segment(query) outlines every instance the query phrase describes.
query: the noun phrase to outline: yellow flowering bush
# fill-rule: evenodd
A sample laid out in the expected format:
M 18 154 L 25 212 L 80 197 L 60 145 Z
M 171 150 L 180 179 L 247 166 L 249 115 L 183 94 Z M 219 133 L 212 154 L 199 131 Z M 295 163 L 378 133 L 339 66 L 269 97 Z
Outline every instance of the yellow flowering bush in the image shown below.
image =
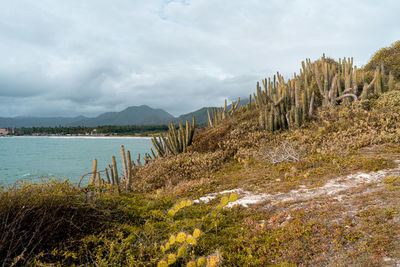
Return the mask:
M 170 265 L 176 262 L 176 255 L 174 254 L 169 254 L 168 257 L 168 265 Z
M 185 242 L 186 238 L 186 234 L 183 232 L 181 232 L 177 234 L 176 238 L 176 242 L 182 243 Z
M 164 253 L 171 249 L 175 244 L 179 244 L 181 246 L 174 248 L 177 249 L 176 254 L 172 253 L 168 254 L 167 258 L 163 259 L 158 262 L 158 266 L 167 266 L 164 264 L 170 265 L 178 261 L 179 259 L 179 263 L 185 262 L 185 257 L 189 256 L 189 250 L 192 247 L 197 245 L 202 232 L 199 228 L 195 228 L 191 234 L 181 231 L 175 235 L 170 235 L 169 240 L 165 244 L 160 246 L 161 251 Z M 216 266 L 222 260 L 221 254 L 217 251 L 216 253 L 211 255 L 207 257 L 201 257 L 195 260 L 193 258 L 187 261 L 186 266 Z M 237 193 L 232 193 L 228 196 L 223 196 L 220 201 L 216 208 L 209 213 L 205 218 L 210 218 L 214 221 L 216 227 L 218 224 L 218 219 L 219 213 L 228 203 L 236 201 L 238 197 Z M 184 207 L 192 206 L 193 202 L 189 200 L 182 200 L 174 205 L 173 208 L 168 211 L 168 215 L 174 214 Z

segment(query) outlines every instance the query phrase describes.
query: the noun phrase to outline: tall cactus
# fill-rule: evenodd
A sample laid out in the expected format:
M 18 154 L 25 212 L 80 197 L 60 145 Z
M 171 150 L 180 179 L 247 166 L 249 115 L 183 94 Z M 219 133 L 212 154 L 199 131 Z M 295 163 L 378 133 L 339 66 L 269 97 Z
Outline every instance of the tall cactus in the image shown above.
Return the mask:
M 90 182 L 90 184 L 94 184 L 96 176 L 97 170 L 97 159 L 94 159 L 93 163 L 92 176 Z
M 225 100 L 225 103 L 223 108 L 219 108 L 215 107 L 211 108 L 211 113 L 209 108 L 208 110 L 207 108 L 208 124 L 211 128 L 217 125 L 227 118 L 233 116 L 239 107 L 240 98 L 240 96 L 236 102 L 232 101 L 231 107 L 228 110 L 227 104 L 227 100 Z
M 371 93 L 372 92 L 379 95 L 380 94 L 384 92 L 393 90 L 394 88 L 394 78 L 392 73 L 390 72 L 388 76 L 387 82 L 385 82 L 385 72 L 384 67 L 383 65 L 379 66 L 376 68 L 373 80 L 368 84 L 369 83 L 364 83 L 363 89 L 361 95 L 357 98 L 362 100 L 366 100 Z
M 388 85 L 388 89 L 389 91 L 394 90 L 394 77 L 392 72 L 389 73 Z
M 124 175 L 127 180 L 129 180 L 129 171 L 130 171 L 128 167 L 126 158 L 124 146 L 122 144 L 121 146 L 121 157 L 124 171 Z
M 370 93 L 380 94 L 388 90 L 394 90 L 394 78 L 392 74 L 386 75 L 383 66 L 377 67 L 373 80 L 368 83 L 364 83 L 361 91 L 358 81 L 358 76 L 365 77 L 365 74 L 355 66 L 353 66 L 353 58 L 347 58 L 339 59 L 338 63 L 328 59 L 323 55 L 321 59 L 312 63 L 310 59 L 302 62 L 302 67 L 299 75 L 295 74 L 293 79 L 285 82 L 282 76 L 278 73 L 272 78 L 262 80 L 263 90 L 257 81 L 256 91 L 253 95 L 254 103 L 255 108 L 259 109 L 259 123 L 261 127 L 266 130 L 272 131 L 289 128 L 295 126 L 299 127 L 307 120 L 312 118 L 317 104 L 324 106 L 333 106 L 343 103 L 367 99 Z
M 172 121 L 169 127 L 169 133 L 165 136 L 154 137 L 152 138 L 152 142 L 155 149 L 157 153 L 158 157 L 163 157 L 167 155 L 167 154 L 171 154 L 175 155 L 187 151 L 188 146 L 190 146 L 192 142 L 195 129 L 195 117 L 193 117 L 192 125 L 191 126 L 187 120 L 184 128 L 181 122 L 179 123 L 179 127 L 177 131 Z M 154 158 L 156 154 L 152 151 Z

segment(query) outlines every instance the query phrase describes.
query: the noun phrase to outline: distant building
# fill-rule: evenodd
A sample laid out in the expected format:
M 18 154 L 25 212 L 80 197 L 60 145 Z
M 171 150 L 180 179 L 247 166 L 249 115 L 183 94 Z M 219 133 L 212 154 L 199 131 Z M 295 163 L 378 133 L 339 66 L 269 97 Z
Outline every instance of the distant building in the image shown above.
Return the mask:
M 3 135 L 14 134 L 15 132 L 13 128 L 12 129 L 4 128 L 0 128 L 0 135 Z

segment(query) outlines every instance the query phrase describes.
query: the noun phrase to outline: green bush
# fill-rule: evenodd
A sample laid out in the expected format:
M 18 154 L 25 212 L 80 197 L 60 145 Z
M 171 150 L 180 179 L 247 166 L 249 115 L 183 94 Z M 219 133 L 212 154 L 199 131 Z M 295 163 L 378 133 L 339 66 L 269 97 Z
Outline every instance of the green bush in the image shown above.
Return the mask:
M 91 264 L 103 266 L 155 266 L 158 262 L 162 267 L 165 262 L 169 262 L 175 266 L 183 266 L 192 262 L 213 261 L 220 261 L 223 254 L 219 252 L 219 248 L 229 247 L 240 226 L 236 221 L 244 218 L 235 210 L 227 210 L 217 209 L 218 204 L 217 199 L 208 204 L 195 204 L 188 200 L 174 202 L 170 197 L 164 198 L 157 196 L 151 198 L 130 193 L 125 195 L 102 196 L 97 202 L 101 207 L 102 213 L 113 210 L 112 219 L 102 231 L 94 231 L 79 238 L 76 237 L 48 247 L 33 255 L 29 260 L 29 264 L 38 265 L 60 265 L 65 266 L 85 264 Z M 237 199 L 237 194 L 232 194 L 227 201 L 233 201 Z M 177 212 L 172 215 L 168 212 L 172 208 Z M 219 205 L 226 204 L 224 200 Z
M 373 100 L 372 107 L 383 111 L 400 113 L 400 91 L 392 91 L 385 93 L 375 100 Z
M 400 40 L 392 44 L 391 46 L 383 48 L 377 51 L 372 57 L 369 62 L 365 67 L 365 70 L 369 70 L 371 71 L 375 70 L 376 67 L 382 65 L 380 64 L 384 64 L 385 70 L 387 72 L 392 71 L 392 72 L 394 76 L 397 81 L 400 81 Z

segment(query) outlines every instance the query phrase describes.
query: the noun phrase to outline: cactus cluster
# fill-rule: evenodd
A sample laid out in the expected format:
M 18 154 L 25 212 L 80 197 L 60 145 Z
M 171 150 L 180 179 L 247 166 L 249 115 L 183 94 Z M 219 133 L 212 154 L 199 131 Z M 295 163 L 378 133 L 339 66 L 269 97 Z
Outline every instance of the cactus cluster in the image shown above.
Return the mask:
M 192 126 L 187 120 L 186 122 L 185 129 L 182 125 L 182 122 L 179 123 L 179 129 L 177 130 L 172 121 L 169 126 L 169 130 L 167 136 L 160 135 L 158 138 L 153 136 L 152 141 L 153 145 L 159 157 L 163 157 L 169 154 L 176 155 L 187 151 L 187 147 L 191 145 L 195 129 L 195 116 L 193 118 Z M 154 158 L 157 155 L 151 150 Z
M 370 84 L 365 83 L 363 89 L 362 93 L 360 97 L 362 99 L 367 99 L 369 94 L 372 92 L 375 94 L 381 94 L 387 91 L 395 90 L 394 89 L 394 77 L 391 71 L 387 76 L 385 73 L 385 69 L 382 63 L 381 65 L 376 67 L 375 74 L 373 79 Z M 386 77 L 387 78 L 387 82 L 385 82 Z
M 78 184 L 78 188 L 80 185 L 84 177 L 89 174 L 92 175 L 90 179 L 89 185 L 99 185 L 97 186 L 106 185 L 119 185 L 120 181 L 118 174 L 117 166 L 116 162 L 115 157 L 114 155 L 112 158 L 112 164 L 108 166 L 110 167 L 103 170 L 97 170 L 97 159 L 93 159 L 93 167 L 92 172 L 89 173 L 82 176 Z M 105 173 L 105 174 L 107 181 L 101 178 L 101 173 Z M 108 172 L 110 168 L 110 173 Z M 110 176 L 111 173 L 111 178 Z
M 135 164 L 135 160 L 131 160 L 131 154 L 129 150 L 128 150 L 125 155 L 125 150 L 123 145 L 121 145 L 121 156 L 124 172 L 124 176 L 119 180 L 125 184 L 125 188 L 126 190 L 130 190 L 134 178 L 138 168 L 143 166 L 142 162 L 141 161 L 141 154 L 139 153 Z M 109 166 L 110 168 L 114 169 L 114 176 L 116 176 L 116 184 L 119 185 L 118 177 L 117 168 L 115 160 L 115 156 L 113 156 L 112 161 L 113 164 Z M 144 164 L 148 164 L 153 158 L 147 153 L 145 153 L 144 162 Z M 111 183 L 112 186 L 115 183 Z
M 121 157 L 123 166 L 124 174 L 121 178 L 119 175 L 115 156 L 112 156 L 112 160 L 109 166 L 103 170 L 97 171 L 97 159 L 94 159 L 93 164 L 93 169 L 91 173 L 90 185 L 96 185 L 100 186 L 105 185 L 114 186 L 114 185 L 118 187 L 118 193 L 120 190 L 119 185 L 124 183 L 126 191 L 130 189 L 136 172 L 138 167 L 140 167 L 143 165 L 141 161 L 141 156 L 139 153 L 136 162 L 131 159 L 131 154 L 129 150 L 125 153 L 124 145 L 121 145 Z M 144 164 L 148 164 L 153 158 L 147 153 L 145 153 Z M 101 173 L 104 173 L 106 177 L 106 181 L 101 178 Z M 84 176 L 83 175 L 78 185 L 79 186 Z
M 259 122 L 261 127 L 266 130 L 272 131 L 291 128 L 293 126 L 301 126 L 304 122 L 312 117 L 315 109 L 319 106 L 334 106 L 340 103 L 349 103 L 353 101 L 363 100 L 367 99 L 370 93 L 380 94 L 386 91 L 393 90 L 394 86 L 394 79 L 392 74 L 386 75 L 383 66 L 378 67 L 375 72 L 374 78 L 369 84 L 365 80 L 365 75 L 363 71 L 358 70 L 356 66 L 353 67 L 353 58 L 340 60 L 336 62 L 327 58 L 323 55 L 321 59 L 311 63 L 310 58 L 302 62 L 302 68 L 299 74 L 295 74 L 293 79 L 286 80 L 278 73 L 272 78 L 262 80 L 263 90 L 257 82 L 257 91 L 253 94 L 254 98 L 254 102 L 249 102 L 249 107 L 255 106 L 260 111 Z M 365 83 L 361 89 L 361 82 Z
M 227 118 L 232 116 L 237 110 L 239 105 L 240 100 L 240 96 L 236 102 L 236 104 L 233 100 L 231 105 L 228 109 L 227 100 L 225 100 L 225 103 L 223 108 L 217 108 L 215 107 L 211 108 L 211 112 L 210 114 L 210 109 L 207 109 L 208 120 L 208 124 L 210 127 L 214 127 Z

